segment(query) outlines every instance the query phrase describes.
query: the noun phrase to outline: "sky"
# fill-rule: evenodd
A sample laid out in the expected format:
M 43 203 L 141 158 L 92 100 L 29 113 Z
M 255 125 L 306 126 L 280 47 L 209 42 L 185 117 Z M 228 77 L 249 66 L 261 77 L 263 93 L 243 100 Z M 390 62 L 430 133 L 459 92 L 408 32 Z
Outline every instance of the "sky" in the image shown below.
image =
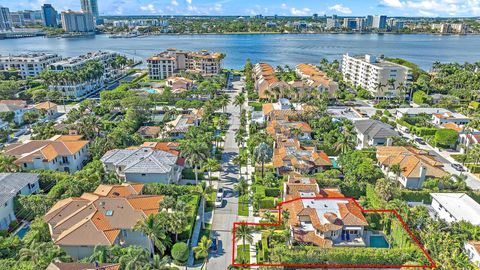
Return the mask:
M 260 14 L 265 15 L 298 16 L 311 15 L 315 13 L 322 15 L 361 16 L 369 14 L 383 14 L 391 16 L 416 16 L 435 17 L 480 16 L 480 0 L 98 0 L 100 15 L 245 15 L 255 15 Z M 58 10 L 70 9 L 75 10 L 80 10 L 80 0 L 0 0 L 0 5 L 9 7 L 11 11 L 27 9 L 39 9 L 42 4 L 50 3 Z

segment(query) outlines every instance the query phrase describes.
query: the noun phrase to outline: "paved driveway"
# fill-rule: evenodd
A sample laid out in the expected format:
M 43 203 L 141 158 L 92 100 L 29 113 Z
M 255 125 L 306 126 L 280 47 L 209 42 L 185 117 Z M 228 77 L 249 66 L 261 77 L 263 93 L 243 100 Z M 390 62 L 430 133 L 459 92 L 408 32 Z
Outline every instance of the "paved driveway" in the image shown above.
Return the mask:
M 212 227 L 212 236 L 216 236 L 218 240 L 218 253 L 212 254 L 206 269 L 216 270 L 225 269 L 232 263 L 232 233 L 233 223 L 237 221 L 238 203 L 238 196 L 234 191 L 234 186 L 238 181 L 238 167 L 233 164 L 233 158 L 238 155 L 239 149 L 235 141 L 235 131 L 239 128 L 240 120 L 240 113 L 239 108 L 229 104 L 225 111 L 231 114 L 230 125 L 225 137 L 224 151 L 222 157 L 222 164 L 223 170 L 219 186 L 224 188 L 226 197 L 222 207 L 215 209 Z M 241 82 L 233 82 L 236 91 L 229 94 L 232 101 L 234 96 L 238 93 L 243 85 Z

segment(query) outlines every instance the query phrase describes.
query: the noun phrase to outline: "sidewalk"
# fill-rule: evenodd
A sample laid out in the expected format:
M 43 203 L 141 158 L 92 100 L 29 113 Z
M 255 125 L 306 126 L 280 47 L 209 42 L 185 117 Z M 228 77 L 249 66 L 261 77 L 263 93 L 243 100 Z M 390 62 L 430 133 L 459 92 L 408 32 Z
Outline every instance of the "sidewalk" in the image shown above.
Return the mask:
M 204 201 L 203 197 L 200 202 L 200 206 L 199 206 L 196 219 L 195 224 L 194 232 L 193 232 L 190 244 L 190 253 L 189 258 L 187 264 L 189 267 L 193 266 L 194 262 L 194 255 L 192 247 L 194 247 L 198 245 L 200 230 L 201 232 L 201 226 L 202 222 L 199 222 L 204 218 L 202 217 L 201 217 L 203 210 L 203 199 Z

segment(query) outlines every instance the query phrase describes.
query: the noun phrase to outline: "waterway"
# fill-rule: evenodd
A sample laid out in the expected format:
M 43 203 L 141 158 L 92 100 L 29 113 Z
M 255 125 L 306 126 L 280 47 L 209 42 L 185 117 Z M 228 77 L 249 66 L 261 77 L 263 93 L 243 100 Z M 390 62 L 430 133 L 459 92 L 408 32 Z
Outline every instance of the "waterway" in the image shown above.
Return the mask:
M 224 52 L 227 56 L 223 63 L 226 68 L 241 68 L 244 64 L 246 59 L 250 58 L 254 62 L 268 62 L 274 65 L 288 65 L 293 66 L 301 62 L 318 63 L 323 57 L 329 60 L 340 59 L 343 53 L 362 54 L 366 53 L 403 58 L 416 63 L 424 69 L 429 69 L 434 61 L 447 62 L 475 62 L 480 61 L 480 35 L 464 36 L 450 36 L 415 34 L 386 34 L 382 35 L 374 34 L 301 34 L 295 35 L 267 34 L 263 35 L 253 34 L 241 35 L 167 35 L 120 39 L 110 39 L 106 34 L 83 38 L 51 38 L 39 37 L 19 39 L 0 40 L 0 55 L 39 51 L 53 52 L 66 56 L 73 56 L 99 49 L 116 51 L 140 58 L 145 58 L 171 47 L 186 50 L 198 50 L 203 49 Z

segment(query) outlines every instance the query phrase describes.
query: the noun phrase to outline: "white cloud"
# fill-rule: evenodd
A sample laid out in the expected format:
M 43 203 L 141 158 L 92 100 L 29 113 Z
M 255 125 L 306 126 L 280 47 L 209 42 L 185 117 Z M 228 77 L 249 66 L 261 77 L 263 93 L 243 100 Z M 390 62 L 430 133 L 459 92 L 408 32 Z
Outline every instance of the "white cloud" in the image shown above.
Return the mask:
M 345 14 L 351 14 L 352 12 L 350 8 L 346 7 L 341 4 L 336 4 L 336 5 L 329 7 L 329 11 L 330 10 Z
M 176 6 L 180 5 L 179 4 L 176 0 L 171 0 L 171 5 Z
M 290 9 L 291 14 L 295 16 L 301 16 L 310 15 L 311 11 L 309 8 L 298 9 L 293 7 L 293 8 Z
M 282 9 L 287 9 L 288 7 L 286 3 L 282 3 L 281 6 Z
M 153 4 L 149 4 L 145 6 L 140 6 L 140 9 L 143 11 L 148 11 L 154 13 L 155 11 L 155 6 Z
M 399 8 L 403 8 L 404 6 L 404 4 L 399 0 L 382 0 L 382 3 L 387 6 L 392 7 Z
M 190 6 L 192 4 L 192 0 L 186 0 L 186 1 Z
M 392 7 L 398 9 L 402 9 L 414 12 L 418 15 L 425 16 L 435 16 L 444 15 L 457 16 L 461 15 L 468 16 L 476 16 L 480 15 L 480 0 L 403 0 L 381 0 L 381 3 L 387 6 Z

